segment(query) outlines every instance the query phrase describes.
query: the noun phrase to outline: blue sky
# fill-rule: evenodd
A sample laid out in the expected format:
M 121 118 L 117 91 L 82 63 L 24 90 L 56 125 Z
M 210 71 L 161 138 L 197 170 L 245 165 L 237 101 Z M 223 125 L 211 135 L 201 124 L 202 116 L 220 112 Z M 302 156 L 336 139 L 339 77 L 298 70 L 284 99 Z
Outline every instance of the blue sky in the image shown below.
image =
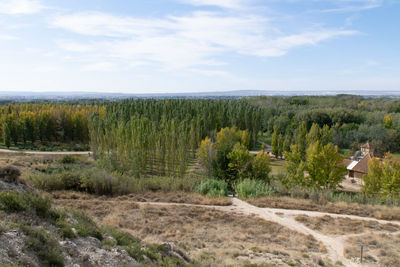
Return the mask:
M 86 91 L 140 93 L 219 91 L 236 90 L 306 90 L 315 91 L 338 90 L 400 90 L 400 0 L 84 0 L 0 0 L 0 91 Z

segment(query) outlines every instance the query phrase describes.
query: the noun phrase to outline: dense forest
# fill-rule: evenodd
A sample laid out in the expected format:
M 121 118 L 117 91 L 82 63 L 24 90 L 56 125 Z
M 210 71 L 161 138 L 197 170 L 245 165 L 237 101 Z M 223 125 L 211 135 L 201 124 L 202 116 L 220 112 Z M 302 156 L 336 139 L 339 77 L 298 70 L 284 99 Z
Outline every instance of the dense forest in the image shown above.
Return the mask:
M 332 133 L 332 142 L 342 149 L 357 150 L 360 145 L 368 141 L 376 147 L 379 156 L 390 150 L 393 154 L 400 151 L 400 100 L 396 98 L 371 98 L 348 95 L 333 96 L 259 97 L 227 100 L 196 99 L 134 100 L 91 102 L 77 100 L 60 102 L 53 101 L 21 103 L 0 102 L 0 134 L 5 146 L 20 144 L 56 142 L 70 142 L 88 144 L 92 135 L 94 149 L 109 150 L 117 145 L 101 141 L 100 125 L 107 136 L 110 132 L 125 129 L 124 134 L 128 134 L 124 124 L 137 124 L 141 126 L 130 125 L 129 128 L 148 127 L 151 137 L 146 133 L 144 138 L 149 138 L 162 147 L 164 138 L 184 143 L 191 149 L 196 149 L 204 136 L 215 138 L 217 131 L 224 127 L 237 126 L 239 130 L 249 130 L 253 146 L 257 137 L 270 143 L 275 129 L 278 135 L 282 135 L 282 140 L 287 148 L 292 144 L 302 121 L 306 122 L 308 131 L 314 122 L 321 128 L 328 126 Z M 173 141 L 169 146 L 174 146 L 174 152 L 181 145 Z M 149 140 L 144 146 L 154 147 Z M 90 117 L 94 124 L 89 126 Z M 94 131 L 89 133 L 89 127 Z
M 236 100 L 195 100 L 169 99 L 167 100 L 129 100 L 113 103 L 107 106 L 104 116 L 97 113 L 93 114 L 90 125 L 91 146 L 95 154 L 108 168 L 121 171 L 129 171 L 136 176 L 140 176 L 144 174 L 173 175 L 184 175 L 189 163 L 204 136 L 211 136 L 215 138 L 217 130 L 224 127 L 235 126 L 248 132 L 253 144 L 255 144 L 259 130 L 261 115 L 261 109 L 250 104 L 246 101 Z
M 342 149 L 350 149 L 354 151 L 359 149 L 360 145 L 368 141 L 373 144 L 380 156 L 389 151 L 393 153 L 400 151 L 400 100 L 397 98 L 370 98 L 358 96 L 346 95 L 339 95 L 337 96 L 318 96 L 290 97 L 286 98 L 276 97 L 258 97 L 247 99 L 248 102 L 258 107 L 262 108 L 261 125 L 261 131 L 272 134 L 276 125 L 279 134 L 280 132 L 284 137 L 293 137 L 299 129 L 301 122 L 305 121 L 309 130 L 314 122 L 321 128 L 326 125 L 330 127 L 333 131 L 332 141 Z
M 383 200 L 397 198 L 400 186 L 399 165 L 395 158 L 400 150 L 400 98 L 373 98 L 345 95 L 334 96 L 258 97 L 235 99 L 132 99 L 117 101 L 94 101 L 11 103 L 4 102 L 0 107 L 0 120 L 2 147 L 33 149 L 42 148 L 61 149 L 51 144 L 73 144 L 74 146 L 60 148 L 79 150 L 91 149 L 99 167 L 112 173 L 140 179 L 154 177 L 184 178 L 195 169 L 200 167 L 207 172 L 203 177 L 213 177 L 219 181 L 206 181 L 214 186 L 223 181 L 229 190 L 243 191 L 247 182 L 256 190 L 264 188 L 262 193 L 277 192 L 283 188 L 306 188 L 310 190 L 335 190 L 343 179 L 347 169 L 342 164 L 344 156 L 349 156 L 360 148 L 361 143 L 369 142 L 375 149 L 373 155 L 386 160 L 371 162 L 370 175 L 365 177 L 368 186 L 364 186 L 364 192 L 373 195 L 380 195 Z M 270 155 L 261 151 L 253 157 L 249 150 L 261 150 L 270 144 L 274 158 L 284 161 L 285 174 L 271 176 Z

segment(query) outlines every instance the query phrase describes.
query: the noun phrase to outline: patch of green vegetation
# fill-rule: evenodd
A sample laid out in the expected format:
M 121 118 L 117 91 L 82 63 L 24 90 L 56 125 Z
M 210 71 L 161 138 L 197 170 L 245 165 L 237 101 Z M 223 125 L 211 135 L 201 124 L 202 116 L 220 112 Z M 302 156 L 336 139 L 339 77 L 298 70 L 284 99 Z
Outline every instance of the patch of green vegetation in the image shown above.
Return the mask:
M 139 243 L 141 242 L 141 240 L 132 236 L 129 234 L 125 232 L 119 230 L 113 227 L 106 226 L 103 230 L 105 232 L 112 236 L 116 241 L 118 246 L 128 246 L 132 244 Z
M 234 188 L 239 197 L 246 198 L 253 198 L 257 197 L 273 195 L 275 193 L 275 189 L 268 184 L 262 181 L 258 180 L 245 179 L 245 180 L 239 182 L 234 185 Z
M 8 212 L 19 212 L 24 211 L 27 209 L 27 205 L 28 206 L 23 194 L 22 194 L 17 191 L 4 191 L 0 193 L 0 199 L 1 209 L 2 209 Z
M 34 251 L 41 261 L 44 266 L 64 266 L 64 260 L 62 256 L 58 241 L 50 234 L 41 228 L 34 228 L 29 226 L 21 226 L 21 230 L 28 236 L 27 243 L 28 247 Z
M 72 224 L 72 225 L 76 230 L 78 235 L 83 237 L 87 237 L 89 236 L 94 237 L 100 240 L 104 239 L 103 238 L 102 232 L 95 222 L 90 218 L 83 212 L 79 211 L 73 211 L 72 213 L 73 219 L 77 221 L 77 222 Z
M 76 158 L 70 155 L 65 155 L 60 159 L 60 163 L 65 164 L 73 164 L 77 161 Z
M 228 194 L 228 185 L 224 180 L 212 179 L 208 179 L 201 182 L 196 186 L 195 191 L 209 197 L 216 197 L 227 196 Z
M 45 218 L 49 217 L 51 210 L 51 200 L 47 197 L 43 197 L 37 194 L 33 193 L 21 193 L 12 189 L 11 191 L 4 191 L 0 193 L 0 200 L 1 208 L 9 212 L 18 212 L 25 211 L 29 209 L 33 210 L 38 217 Z

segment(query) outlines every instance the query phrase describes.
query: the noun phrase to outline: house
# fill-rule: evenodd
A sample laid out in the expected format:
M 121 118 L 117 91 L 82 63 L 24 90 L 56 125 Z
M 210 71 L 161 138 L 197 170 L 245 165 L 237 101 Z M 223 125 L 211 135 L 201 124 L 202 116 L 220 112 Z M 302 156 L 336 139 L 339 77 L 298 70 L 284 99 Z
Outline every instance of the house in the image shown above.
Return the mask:
M 365 144 L 361 146 L 361 150 L 356 152 L 352 158 L 346 160 L 348 173 L 348 178 L 352 179 L 356 178 L 360 180 L 358 181 L 361 183 L 363 175 L 368 174 L 368 162 L 373 158 L 373 154 L 374 150 L 372 146 L 368 143 Z

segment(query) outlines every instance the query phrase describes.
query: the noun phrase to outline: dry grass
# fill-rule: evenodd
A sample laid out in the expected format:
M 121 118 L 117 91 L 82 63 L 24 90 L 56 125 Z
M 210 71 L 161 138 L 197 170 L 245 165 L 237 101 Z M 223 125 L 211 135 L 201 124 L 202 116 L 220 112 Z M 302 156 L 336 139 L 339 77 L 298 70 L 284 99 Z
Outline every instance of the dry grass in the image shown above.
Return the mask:
M 400 220 L 400 207 L 394 207 L 379 205 L 367 205 L 355 203 L 339 202 L 331 202 L 324 204 L 320 204 L 308 199 L 302 199 L 287 197 L 281 197 L 270 196 L 253 199 L 249 199 L 248 202 L 253 205 L 260 207 L 278 208 L 302 210 L 326 212 L 340 214 L 356 215 L 366 217 L 372 217 L 377 219 L 392 220 Z
M 112 201 L 104 199 L 60 199 L 54 201 L 57 205 L 75 209 L 83 209 L 97 221 L 102 224 L 117 227 L 143 239 L 146 243 L 155 243 L 170 242 L 175 244 L 190 253 L 192 258 L 204 264 L 231 265 L 254 263 L 262 264 L 266 262 L 278 265 L 295 264 L 299 266 L 314 266 L 321 259 L 321 255 L 326 252 L 324 247 L 312 237 L 297 233 L 278 224 L 253 217 L 248 217 L 224 212 L 209 208 L 186 206 L 138 205 L 129 200 L 120 200 Z
M 400 266 L 400 234 L 395 235 L 393 234 L 385 234 L 367 234 L 356 237 L 352 237 L 347 239 L 348 247 L 345 248 L 345 257 L 355 259 L 358 261 L 360 260 L 360 249 L 362 245 L 364 252 L 363 262 L 370 265 L 381 266 Z
M 320 217 L 312 217 L 305 215 L 299 215 L 295 217 L 296 221 L 300 222 L 312 229 L 328 235 L 335 235 L 356 234 L 363 233 L 367 231 L 380 231 L 395 232 L 400 230 L 400 226 L 393 224 L 389 223 L 385 224 L 381 224 L 375 221 L 358 220 L 346 218 L 334 218 L 328 215 Z
M 154 192 L 151 191 L 143 193 L 137 193 L 116 197 L 97 197 L 93 195 L 78 192 L 68 191 L 55 191 L 50 194 L 56 199 L 78 199 L 82 200 L 99 199 L 113 201 L 117 201 L 152 202 L 177 203 L 183 203 L 201 205 L 208 205 L 227 206 L 232 204 L 231 200 L 227 197 L 223 197 L 209 198 L 202 195 L 196 193 L 184 192 L 164 192 L 160 191 Z

